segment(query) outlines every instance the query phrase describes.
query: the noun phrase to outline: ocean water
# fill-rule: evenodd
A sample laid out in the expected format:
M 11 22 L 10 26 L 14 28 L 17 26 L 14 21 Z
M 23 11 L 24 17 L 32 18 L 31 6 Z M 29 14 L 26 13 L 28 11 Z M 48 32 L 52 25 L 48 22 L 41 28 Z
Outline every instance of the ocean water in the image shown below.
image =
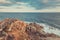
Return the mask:
M 16 18 L 20 20 L 22 20 L 27 22 L 35 22 L 45 27 L 45 30 L 46 32 L 53 33 L 60 35 L 60 14 L 59 13 L 17 13 L 17 12 L 16 13 L 11 13 L 11 12 L 7 13 L 6 12 L 5 13 L 0 13 L 0 20 L 6 19 L 5 18 Z M 52 28 L 51 27 L 52 27 Z M 51 28 L 51 29 L 50 29 Z

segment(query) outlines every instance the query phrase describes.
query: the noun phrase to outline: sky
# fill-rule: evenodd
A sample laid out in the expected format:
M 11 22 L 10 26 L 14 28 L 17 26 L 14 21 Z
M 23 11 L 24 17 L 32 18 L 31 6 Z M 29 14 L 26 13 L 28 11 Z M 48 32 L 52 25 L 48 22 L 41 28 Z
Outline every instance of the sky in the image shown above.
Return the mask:
M 0 0 L 0 12 L 60 12 L 60 0 Z

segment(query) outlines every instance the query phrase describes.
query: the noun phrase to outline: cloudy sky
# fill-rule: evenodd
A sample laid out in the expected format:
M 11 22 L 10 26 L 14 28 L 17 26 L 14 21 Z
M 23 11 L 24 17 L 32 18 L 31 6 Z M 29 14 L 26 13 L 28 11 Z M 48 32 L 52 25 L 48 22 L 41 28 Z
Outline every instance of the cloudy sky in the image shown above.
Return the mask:
M 0 0 L 0 12 L 60 12 L 60 0 Z

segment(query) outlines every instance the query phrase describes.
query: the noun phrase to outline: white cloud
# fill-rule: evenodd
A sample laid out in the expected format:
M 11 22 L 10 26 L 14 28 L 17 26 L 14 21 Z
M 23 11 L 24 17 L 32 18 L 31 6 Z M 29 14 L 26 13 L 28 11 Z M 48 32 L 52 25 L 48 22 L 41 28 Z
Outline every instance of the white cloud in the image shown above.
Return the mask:
M 60 7 L 56 7 L 58 8 L 52 8 L 40 10 L 32 10 L 20 9 L 0 9 L 0 12 L 60 12 Z
M 0 2 L 6 2 L 6 0 L 0 0 Z
M 22 5 L 20 6 L 14 7 L 17 9 L 29 10 L 32 10 L 36 8 L 32 7 Z
M 14 2 L 16 3 L 10 6 L 0 6 L 0 12 L 60 12 L 60 6 L 58 7 L 52 8 L 54 7 L 48 7 L 44 9 L 40 10 L 36 10 L 36 8 L 31 6 L 31 5 L 28 4 L 30 3 L 18 2 Z M 0 3 L 4 4 L 7 3 L 14 3 L 12 2 L 8 0 L 9 1 L 5 0 L 0 0 Z M 48 4 L 51 0 L 43 0 L 42 2 L 46 4 Z M 55 2 L 60 2 L 60 0 L 53 0 Z M 56 4 L 52 4 L 55 5 L 60 5 L 60 3 Z
M 26 10 L 34 10 L 36 8 L 32 7 L 30 7 L 32 6 L 27 3 L 21 2 L 14 2 L 16 3 L 10 6 L 0 6 L 0 9 L 15 9 Z M 5 3 L 14 3 L 8 0 L 1 0 L 0 3 L 4 4 Z
M 0 0 L 0 3 L 4 4 L 5 3 L 11 3 L 11 1 L 7 0 Z
M 7 7 L 9 6 L 0 6 L 0 9 L 14 9 L 14 7 L 9 7 L 11 6 Z
M 20 2 L 16 2 L 16 4 L 23 4 L 21 5 L 25 4 L 29 4 L 28 3 Z
M 56 8 L 49 7 L 45 9 L 39 10 L 35 10 L 37 9 L 31 6 L 27 4 L 29 3 L 24 3 L 26 4 L 22 3 L 24 4 L 18 3 L 22 5 L 18 5 L 8 6 L 10 7 L 6 6 L 0 6 L 0 12 L 60 12 L 60 7 L 54 7 Z
M 0 6 L 0 10 L 1 9 L 0 11 L 1 13 L 1 10 L 5 10 L 6 12 L 5 8 L 6 9 L 11 11 L 12 10 L 35 10 L 35 8 L 31 6 L 27 3 L 21 2 L 17 2 L 17 3 L 11 6 Z M 20 4 L 20 5 L 19 6 L 19 4 Z

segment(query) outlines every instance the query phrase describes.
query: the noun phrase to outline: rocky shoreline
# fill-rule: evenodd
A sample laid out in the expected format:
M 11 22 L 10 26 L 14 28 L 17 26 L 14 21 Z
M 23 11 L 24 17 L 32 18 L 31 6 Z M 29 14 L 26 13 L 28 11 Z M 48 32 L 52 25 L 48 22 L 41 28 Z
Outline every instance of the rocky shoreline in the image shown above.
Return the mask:
M 0 40 L 60 40 L 60 36 L 57 35 L 52 33 L 51 34 L 47 33 L 44 31 L 43 32 L 44 27 L 40 26 L 39 24 L 33 23 L 28 23 L 30 24 L 23 22 L 25 21 L 23 21 L 16 19 L 12 18 L 8 18 L 6 19 L 1 21 L 0 24 Z

